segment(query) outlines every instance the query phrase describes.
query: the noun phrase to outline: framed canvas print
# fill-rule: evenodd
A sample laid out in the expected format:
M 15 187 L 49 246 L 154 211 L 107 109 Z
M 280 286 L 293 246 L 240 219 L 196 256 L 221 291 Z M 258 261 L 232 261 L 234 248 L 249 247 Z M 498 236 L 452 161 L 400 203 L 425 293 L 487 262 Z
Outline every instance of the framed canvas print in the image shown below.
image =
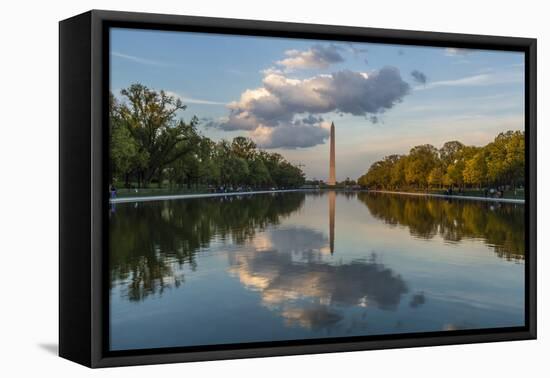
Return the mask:
M 528 339 L 536 338 L 536 41 L 532 39 L 101 11 L 92 11 L 60 22 L 60 355 L 89 367 L 97 367 Z

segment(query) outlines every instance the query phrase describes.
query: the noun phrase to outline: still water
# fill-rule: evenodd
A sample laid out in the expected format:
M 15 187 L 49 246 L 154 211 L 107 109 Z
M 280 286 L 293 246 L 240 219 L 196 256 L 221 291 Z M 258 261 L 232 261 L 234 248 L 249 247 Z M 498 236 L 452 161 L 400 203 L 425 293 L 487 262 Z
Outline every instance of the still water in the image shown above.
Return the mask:
M 284 340 L 518 326 L 524 325 L 524 276 L 525 272 L 524 205 L 435 199 L 385 194 L 328 192 L 294 192 L 121 204 L 113 205 L 110 216 L 110 342 L 111 350 L 169 347 Z

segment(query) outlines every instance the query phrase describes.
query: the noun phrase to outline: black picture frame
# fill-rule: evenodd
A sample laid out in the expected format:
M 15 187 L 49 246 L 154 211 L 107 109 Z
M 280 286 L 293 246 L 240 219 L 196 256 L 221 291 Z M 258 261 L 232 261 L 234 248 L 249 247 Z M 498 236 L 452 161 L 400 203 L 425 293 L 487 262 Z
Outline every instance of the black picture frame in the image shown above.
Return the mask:
M 536 39 L 321 25 L 152 14 L 93 10 L 62 21 L 59 25 L 59 186 L 59 356 L 90 367 L 100 367 L 241 358 L 395 348 L 532 339 L 536 338 L 536 66 Z M 108 156 L 107 112 L 109 87 L 109 49 L 108 29 L 113 26 L 143 29 L 192 31 L 196 32 L 346 41 L 389 43 L 395 44 L 517 51 L 525 53 L 525 78 L 526 188 L 526 274 L 525 297 L 526 325 L 522 327 L 324 339 L 215 346 L 139 350 L 128 352 L 111 352 L 107 351 L 108 299 L 108 273 L 105 267 L 108 250 L 107 186 Z

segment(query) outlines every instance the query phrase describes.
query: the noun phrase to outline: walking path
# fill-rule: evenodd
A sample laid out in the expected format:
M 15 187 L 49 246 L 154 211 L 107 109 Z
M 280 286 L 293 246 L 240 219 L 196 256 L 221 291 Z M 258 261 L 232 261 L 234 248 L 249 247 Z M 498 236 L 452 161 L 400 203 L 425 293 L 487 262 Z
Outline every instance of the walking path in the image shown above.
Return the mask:
M 376 190 L 370 190 L 371 192 L 382 193 L 395 194 L 417 196 L 433 197 L 437 198 L 452 199 L 469 200 L 478 201 L 495 202 L 508 203 L 525 204 L 525 200 L 523 199 L 494 198 L 492 197 L 467 196 L 463 195 L 449 195 L 430 193 L 399 192 L 392 191 Z
M 184 194 L 176 195 L 143 196 L 141 197 L 129 197 L 111 198 L 109 203 L 121 203 L 155 201 L 173 200 L 180 199 L 205 198 L 214 197 L 236 196 L 240 196 L 256 194 L 279 193 L 291 192 L 304 191 L 304 189 L 288 189 L 286 190 L 271 190 L 257 191 L 239 192 L 217 193 Z

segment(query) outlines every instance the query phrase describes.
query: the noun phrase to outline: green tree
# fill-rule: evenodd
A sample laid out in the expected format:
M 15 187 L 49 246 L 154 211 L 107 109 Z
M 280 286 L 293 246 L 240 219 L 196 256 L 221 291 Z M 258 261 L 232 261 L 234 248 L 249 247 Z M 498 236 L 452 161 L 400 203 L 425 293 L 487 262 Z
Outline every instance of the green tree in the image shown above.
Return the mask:
M 147 154 L 139 152 L 137 143 L 132 137 L 129 131 L 121 121 L 118 111 L 118 103 L 111 92 L 109 99 L 109 129 L 110 137 L 109 141 L 110 145 L 110 182 L 115 184 L 115 178 L 122 178 L 128 187 L 129 175 L 133 171 L 144 167 L 148 158 Z
M 458 141 L 449 141 L 444 144 L 439 151 L 440 158 L 444 168 L 446 170 L 449 165 L 455 162 L 464 147 L 464 144 Z
M 525 179 L 525 139 L 524 132 L 520 131 L 507 131 L 509 132 L 499 134 L 492 143 L 487 146 L 488 151 L 487 166 L 487 173 L 491 181 L 501 185 L 505 184 L 509 184 L 514 187 L 518 184 L 523 183 Z
M 440 187 L 443 183 L 443 178 L 444 174 L 442 169 L 441 166 L 435 166 L 430 172 L 428 176 L 428 184 L 432 187 Z
M 374 188 L 393 189 L 398 181 L 394 181 L 394 177 L 392 173 L 395 167 L 402 161 L 402 157 L 399 155 L 389 155 L 383 159 L 372 164 L 367 173 L 358 179 L 358 183 L 363 186 Z
M 194 116 L 189 123 L 177 118 L 178 112 L 186 109 L 181 100 L 167 94 L 163 91 L 158 92 L 150 89 L 140 84 L 133 84 L 129 88 L 121 90 L 121 94 L 126 100 L 117 107 L 117 112 L 121 122 L 128 130 L 137 144 L 139 153 L 147 157 L 145 167 L 139 170 L 138 181 L 147 186 L 154 176 L 161 173 L 162 169 L 191 152 L 199 140 L 199 136 L 195 129 L 198 119 Z
M 405 172 L 405 178 L 407 183 L 421 188 L 426 188 L 428 184 L 428 176 L 432 169 L 438 165 L 438 152 L 436 148 L 431 145 L 427 144 L 412 148 L 408 156 Z
M 431 145 L 423 145 L 412 148 L 408 155 L 390 155 L 379 161 L 372 163 L 367 172 L 358 178 L 358 183 L 363 186 L 373 188 L 395 189 L 406 187 L 418 189 L 422 188 L 447 186 L 470 187 L 481 187 L 481 185 L 509 185 L 514 188 L 525 183 L 525 136 L 523 131 L 508 131 L 497 136 L 493 142 L 483 147 L 467 146 L 458 141 L 446 142 L 439 151 Z
M 267 185 L 271 182 L 271 177 L 268 169 L 264 163 L 262 159 L 256 157 L 249 162 L 249 173 L 250 177 L 249 181 L 251 185 L 257 186 L 261 187 Z
M 233 139 L 231 146 L 232 151 L 237 157 L 242 158 L 248 161 L 252 160 L 256 154 L 256 144 L 249 138 L 238 136 Z
M 468 184 L 480 187 L 487 182 L 487 152 L 485 148 L 479 151 L 472 157 L 466 161 L 463 173 L 465 183 Z
M 393 189 L 397 189 L 405 185 L 405 169 L 408 161 L 406 156 L 401 155 L 399 158 L 391 168 L 390 177 L 390 184 Z

